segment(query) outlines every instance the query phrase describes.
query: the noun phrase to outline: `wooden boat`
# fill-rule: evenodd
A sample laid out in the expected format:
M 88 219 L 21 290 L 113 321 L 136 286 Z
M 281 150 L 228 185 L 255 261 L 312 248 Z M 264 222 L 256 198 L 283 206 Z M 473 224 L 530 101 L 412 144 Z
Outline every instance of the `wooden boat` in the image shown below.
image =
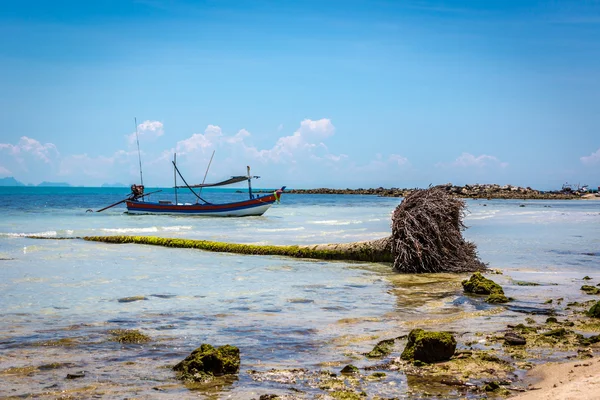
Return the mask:
M 210 184 L 204 183 L 214 155 L 214 150 L 207 167 L 202 184 L 188 185 L 176 165 L 176 153 L 172 162 L 174 169 L 174 189 L 175 201 L 161 200 L 157 202 L 146 201 L 145 198 L 151 194 L 161 192 L 161 189 L 150 193 L 144 193 L 141 156 L 137 131 L 137 119 L 133 119 L 136 125 L 136 138 L 138 151 L 140 174 L 140 185 L 135 184 L 131 185 L 131 192 L 127 198 L 96 211 L 101 212 L 126 202 L 127 214 L 165 214 L 228 217 L 257 216 L 263 215 L 274 203 L 278 203 L 284 190 L 285 186 L 272 193 L 260 196 L 252 193 L 251 181 L 260 177 L 250 175 L 250 167 L 247 166 L 247 176 L 235 176 L 221 182 Z M 248 181 L 248 200 L 226 203 L 211 203 L 200 196 L 202 189 L 206 187 L 218 187 L 243 182 Z M 192 192 L 197 199 L 195 204 L 187 203 L 179 203 L 177 189 L 186 188 Z M 177 186 L 177 178 L 178 174 L 185 186 Z M 199 188 L 198 194 L 194 189 Z M 85 212 L 94 212 L 89 209 Z
M 177 186 L 175 174 L 175 202 L 163 200 L 156 202 L 144 201 L 143 185 L 131 185 L 132 196 L 126 200 L 127 214 L 160 214 L 193 215 L 223 217 L 259 216 L 265 213 L 274 203 L 278 203 L 285 186 L 272 193 L 264 195 L 253 195 L 251 181 L 260 177 L 250 175 L 250 167 L 247 166 L 247 176 L 235 176 L 222 182 L 207 184 L 188 185 L 178 169 L 175 161 L 173 161 L 174 170 L 181 178 L 186 186 Z M 204 199 L 193 188 L 197 188 L 214 187 L 230 185 L 244 181 L 248 182 L 248 200 L 226 203 L 212 203 Z M 178 203 L 177 198 L 177 189 L 187 188 L 194 194 L 197 199 L 196 203 Z

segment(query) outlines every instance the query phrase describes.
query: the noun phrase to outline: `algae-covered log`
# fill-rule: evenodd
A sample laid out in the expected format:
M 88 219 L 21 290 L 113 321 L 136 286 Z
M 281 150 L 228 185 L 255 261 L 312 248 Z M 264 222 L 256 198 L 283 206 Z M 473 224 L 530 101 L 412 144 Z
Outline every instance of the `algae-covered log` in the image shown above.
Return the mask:
M 84 240 L 120 244 L 131 243 L 153 245 L 178 248 L 193 248 L 208 251 L 255 255 L 270 255 L 331 260 L 349 260 L 373 262 L 391 262 L 391 255 L 387 238 L 372 241 L 343 244 L 330 244 L 295 246 L 239 244 L 200 240 L 155 237 L 151 236 L 92 236 L 83 238 Z

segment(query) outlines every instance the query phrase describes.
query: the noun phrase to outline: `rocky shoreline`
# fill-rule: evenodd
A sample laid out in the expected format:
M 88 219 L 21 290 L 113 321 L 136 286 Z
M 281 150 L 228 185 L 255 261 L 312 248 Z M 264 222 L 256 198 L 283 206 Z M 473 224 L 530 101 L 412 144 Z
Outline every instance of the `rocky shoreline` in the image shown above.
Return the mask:
M 489 199 L 528 199 L 569 200 L 582 198 L 586 193 L 574 191 L 542 191 L 526 187 L 507 185 L 502 186 L 497 184 L 480 184 L 460 186 L 449 184 L 438 185 L 459 198 Z M 389 188 L 377 187 L 379 188 L 337 189 L 324 188 L 306 189 L 289 189 L 285 194 L 342 194 L 365 195 L 374 195 L 382 197 L 405 197 L 416 190 L 421 190 L 417 188 Z M 597 193 L 596 198 L 600 199 Z

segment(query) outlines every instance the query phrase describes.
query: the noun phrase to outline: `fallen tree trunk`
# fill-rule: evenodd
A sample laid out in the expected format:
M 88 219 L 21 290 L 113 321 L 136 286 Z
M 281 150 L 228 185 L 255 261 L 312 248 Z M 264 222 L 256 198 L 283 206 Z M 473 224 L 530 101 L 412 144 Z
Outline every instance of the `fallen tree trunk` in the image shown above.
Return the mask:
M 121 244 L 131 243 L 178 248 L 191 248 L 208 251 L 255 255 L 270 255 L 330 260 L 341 260 L 392 263 L 392 256 L 388 238 L 371 241 L 342 244 L 327 244 L 298 246 L 239 244 L 200 240 L 155 237 L 151 236 L 90 236 L 82 238 L 87 241 Z
M 434 187 L 429 189 L 411 192 L 394 211 L 392 218 L 392 236 L 372 241 L 339 244 L 301 245 L 290 246 L 238 244 L 199 240 L 164 238 L 148 236 L 104 236 L 84 237 L 83 240 L 111 243 L 132 243 L 182 248 L 191 248 L 209 251 L 256 255 L 271 255 L 318 259 L 392 263 L 395 271 L 406 273 L 458 272 L 484 271 L 486 267 L 478 258 L 475 244 L 464 240 L 461 232 L 466 228 L 463 222 L 466 204 L 463 200 L 453 197 L 442 188 Z

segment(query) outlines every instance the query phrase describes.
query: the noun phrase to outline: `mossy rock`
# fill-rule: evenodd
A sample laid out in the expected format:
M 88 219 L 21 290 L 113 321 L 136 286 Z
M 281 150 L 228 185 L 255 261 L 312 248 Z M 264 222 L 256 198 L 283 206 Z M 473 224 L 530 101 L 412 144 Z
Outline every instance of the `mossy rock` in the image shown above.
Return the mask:
M 388 355 L 392 352 L 395 339 L 388 339 L 378 342 L 377 345 L 370 352 L 366 354 L 367 357 L 372 358 L 378 358 L 383 357 Z
M 589 295 L 593 295 L 600 294 L 600 288 L 594 286 L 588 285 L 583 285 L 581 288 L 582 291 Z
M 502 287 L 493 281 L 484 277 L 480 272 L 476 272 L 476 273 L 472 275 L 470 279 L 462 281 L 463 290 L 467 293 L 480 294 L 484 295 L 499 294 L 504 295 Z
M 347 364 L 340 372 L 343 374 L 357 374 L 359 373 L 359 369 L 355 366 L 351 364 Z
M 586 314 L 590 317 L 596 318 L 600 318 L 600 301 L 599 301 L 591 307 Z
M 334 391 L 329 393 L 329 395 L 333 398 L 337 400 L 363 400 L 366 396 L 363 395 L 363 393 L 358 393 L 353 391 L 347 390 L 341 390 L 339 391 Z
M 527 326 L 523 324 L 519 324 L 513 327 L 514 330 L 523 334 L 530 333 L 536 333 L 538 329 L 534 325 L 533 327 Z
M 587 338 L 581 337 L 580 337 L 579 341 L 581 345 L 585 346 L 589 346 L 593 344 L 598 343 L 600 342 L 600 335 L 595 335 Z
M 560 329 L 555 329 L 548 332 L 543 333 L 542 335 L 548 337 L 564 337 L 568 333 L 566 329 L 562 328 L 558 328 Z
M 419 329 L 413 329 L 408 336 L 408 342 L 401 356 L 402 359 L 412 361 L 417 360 L 428 363 L 449 360 L 455 352 L 456 346 L 456 340 L 450 333 L 444 332 L 430 332 Z
M 505 294 L 497 293 L 493 293 L 489 295 L 485 301 L 486 302 L 492 304 L 501 304 L 506 303 L 510 301 L 511 300 L 504 295 Z
M 110 330 L 109 332 L 112 336 L 111 340 L 121 343 L 134 344 L 139 344 L 149 342 L 151 338 L 137 330 L 127 330 L 118 329 L 114 330 Z
M 200 382 L 210 381 L 215 376 L 219 376 L 227 374 L 234 374 L 239 371 L 240 361 L 239 349 L 236 346 L 226 345 L 216 348 L 209 344 L 203 344 L 195 350 L 187 357 L 172 368 L 178 372 L 178 379 L 185 381 Z

